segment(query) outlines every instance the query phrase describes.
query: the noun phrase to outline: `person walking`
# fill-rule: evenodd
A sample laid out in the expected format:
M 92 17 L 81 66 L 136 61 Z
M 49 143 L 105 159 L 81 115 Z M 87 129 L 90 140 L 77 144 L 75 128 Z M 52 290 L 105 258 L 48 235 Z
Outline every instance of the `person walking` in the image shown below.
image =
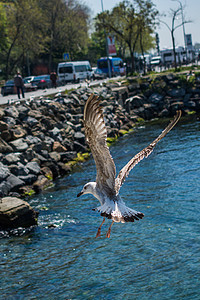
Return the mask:
M 57 81 L 57 75 L 55 71 L 53 71 L 52 73 L 51 71 L 50 78 L 52 83 L 52 87 L 56 88 L 57 86 L 56 79 Z
M 24 85 L 23 81 L 22 76 L 21 76 L 19 71 L 17 71 L 17 73 L 14 78 L 14 83 L 17 89 L 18 98 L 20 99 L 20 90 L 22 94 L 23 99 L 24 97 L 25 99 L 24 92 Z

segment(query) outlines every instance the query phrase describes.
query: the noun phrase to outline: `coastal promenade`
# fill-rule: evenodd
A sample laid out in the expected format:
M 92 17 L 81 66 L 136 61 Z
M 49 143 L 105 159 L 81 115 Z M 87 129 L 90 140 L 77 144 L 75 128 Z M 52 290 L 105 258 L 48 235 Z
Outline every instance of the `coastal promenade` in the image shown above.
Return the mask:
M 56 94 L 62 92 L 66 90 L 76 89 L 80 87 L 86 87 L 88 83 L 84 82 L 79 82 L 81 83 L 69 83 L 63 86 L 60 86 L 56 88 L 43 89 L 35 90 L 37 91 L 26 92 L 25 94 L 25 98 L 22 98 L 22 100 L 28 100 L 33 99 L 37 97 L 43 96 L 47 96 L 52 94 Z M 17 94 L 12 94 L 10 95 L 4 96 L 0 95 L 0 105 L 8 104 L 9 103 L 13 103 L 19 101 Z M 103 79 L 105 80 L 100 80 L 92 81 L 91 80 L 90 85 L 93 86 L 100 84 L 104 81 L 110 80 L 108 79 Z

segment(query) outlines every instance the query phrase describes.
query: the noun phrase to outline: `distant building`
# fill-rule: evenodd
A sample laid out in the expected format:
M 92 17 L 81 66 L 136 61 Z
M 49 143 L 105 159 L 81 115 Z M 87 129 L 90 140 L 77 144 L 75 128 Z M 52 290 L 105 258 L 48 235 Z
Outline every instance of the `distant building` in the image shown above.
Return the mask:
M 176 53 L 176 60 L 177 64 L 184 64 L 192 62 L 194 62 L 195 58 L 195 50 L 193 46 L 190 46 L 190 48 L 186 50 L 185 49 L 184 47 L 179 47 L 175 49 Z M 161 61 L 162 65 L 166 66 L 171 65 L 174 63 L 174 56 L 173 49 L 164 49 L 160 51 Z

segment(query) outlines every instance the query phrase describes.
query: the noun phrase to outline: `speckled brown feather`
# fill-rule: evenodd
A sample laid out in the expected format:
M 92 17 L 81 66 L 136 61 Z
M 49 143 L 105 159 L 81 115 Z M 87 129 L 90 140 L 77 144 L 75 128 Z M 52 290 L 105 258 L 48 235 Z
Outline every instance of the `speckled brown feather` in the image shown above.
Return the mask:
M 111 197 L 111 198 L 115 196 L 115 182 L 116 170 L 114 162 L 112 158 L 108 147 L 106 143 L 107 136 L 107 132 L 105 124 L 103 117 L 102 109 L 100 108 L 99 103 L 98 97 L 92 94 L 88 99 L 85 105 L 84 112 L 84 123 L 86 140 L 91 150 L 96 165 L 97 173 L 96 181 L 99 188 L 106 192 L 107 196 Z
M 179 120 L 181 116 L 181 111 L 179 110 L 172 121 L 169 124 L 162 132 L 152 143 L 137 154 L 122 168 L 117 177 L 115 183 L 115 189 L 116 193 L 118 193 L 120 189 L 121 186 L 125 180 L 125 179 L 129 174 L 129 173 L 133 168 L 133 167 L 146 157 L 147 158 L 152 152 L 157 143 L 163 138 L 164 138 L 169 131 L 176 125 Z

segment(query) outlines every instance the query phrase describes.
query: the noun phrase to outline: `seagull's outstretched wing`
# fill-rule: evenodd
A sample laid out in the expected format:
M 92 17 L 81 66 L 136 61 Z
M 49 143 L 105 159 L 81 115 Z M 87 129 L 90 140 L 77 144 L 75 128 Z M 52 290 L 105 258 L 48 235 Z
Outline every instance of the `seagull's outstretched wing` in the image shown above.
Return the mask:
M 84 112 L 84 123 L 86 140 L 91 150 L 96 165 L 97 173 L 96 181 L 98 186 L 107 193 L 107 195 L 111 197 L 115 195 L 115 182 L 116 170 L 114 162 L 112 158 L 108 147 L 106 143 L 107 136 L 107 132 L 105 124 L 103 117 L 102 109 L 100 108 L 99 103 L 98 96 L 92 95 L 88 99 L 85 105 Z
M 131 159 L 121 170 L 118 175 L 118 176 L 115 181 L 115 187 L 116 193 L 118 193 L 121 187 L 121 186 L 125 180 L 125 179 L 129 174 L 129 173 L 136 164 L 137 164 L 145 157 L 147 158 L 152 152 L 155 146 L 162 138 L 166 136 L 166 135 L 176 124 L 179 120 L 181 116 L 181 111 L 179 110 L 172 121 L 169 124 L 155 140 L 148 146 L 142 150 Z

